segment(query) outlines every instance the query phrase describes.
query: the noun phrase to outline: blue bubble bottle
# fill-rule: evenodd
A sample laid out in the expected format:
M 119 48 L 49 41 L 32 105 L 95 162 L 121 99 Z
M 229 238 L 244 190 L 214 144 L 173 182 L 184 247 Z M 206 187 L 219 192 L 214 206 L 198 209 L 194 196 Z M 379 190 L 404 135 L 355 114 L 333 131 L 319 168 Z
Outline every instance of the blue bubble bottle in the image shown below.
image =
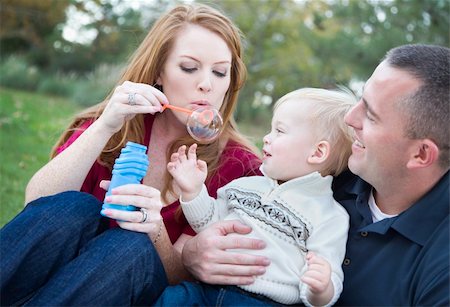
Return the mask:
M 139 184 L 146 174 L 148 168 L 149 162 L 146 152 L 147 148 L 146 146 L 128 141 L 125 148 L 122 148 L 120 156 L 115 161 L 112 172 L 112 177 L 109 188 L 105 197 L 111 195 L 111 190 L 116 187 L 127 184 Z M 135 211 L 136 207 L 132 205 L 111 204 L 111 203 L 104 202 L 102 208 L 107 210 L 107 208 L 120 210 Z

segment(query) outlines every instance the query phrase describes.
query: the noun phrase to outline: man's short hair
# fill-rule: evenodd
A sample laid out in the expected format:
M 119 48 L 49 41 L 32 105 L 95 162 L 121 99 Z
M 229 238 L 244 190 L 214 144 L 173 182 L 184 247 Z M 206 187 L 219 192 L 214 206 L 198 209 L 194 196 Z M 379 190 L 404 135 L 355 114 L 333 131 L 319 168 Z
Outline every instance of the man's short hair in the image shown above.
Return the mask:
M 423 83 L 416 92 L 409 96 L 404 98 L 399 104 L 402 111 L 406 116 L 406 136 L 412 139 L 420 139 L 427 138 L 435 142 L 439 149 L 439 165 L 445 169 L 449 169 L 450 160 L 449 157 L 449 144 L 450 138 L 449 133 L 450 129 L 449 125 L 450 93 L 450 49 L 443 46 L 414 44 L 401 46 L 393 49 L 388 52 L 385 57 L 385 61 L 391 66 L 408 72 Z

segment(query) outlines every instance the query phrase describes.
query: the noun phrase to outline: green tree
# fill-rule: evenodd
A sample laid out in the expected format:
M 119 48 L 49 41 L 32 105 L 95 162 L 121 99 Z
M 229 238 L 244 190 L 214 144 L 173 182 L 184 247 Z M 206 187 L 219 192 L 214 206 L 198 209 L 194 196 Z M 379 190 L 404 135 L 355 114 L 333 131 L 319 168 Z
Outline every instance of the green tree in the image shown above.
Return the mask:
M 1 22 L 0 33 L 0 51 L 2 56 L 14 53 L 21 52 L 26 53 L 32 57 L 35 64 L 44 67 L 49 64 L 52 46 L 55 39 L 55 34 L 58 30 L 57 26 L 65 21 L 65 10 L 69 4 L 70 0 L 42 0 L 38 1 L 30 0 L 2 0 L 0 8 L 0 18 Z
M 270 101 L 275 102 L 281 95 L 298 88 L 308 86 L 330 88 L 340 84 L 348 86 L 352 80 L 365 80 L 387 50 L 398 45 L 410 43 L 427 43 L 449 46 L 449 0 L 409 0 L 375 1 L 345 0 L 328 1 L 258 0 L 218 0 L 213 2 L 236 22 L 246 37 L 246 61 L 249 73 L 248 81 L 241 93 L 241 102 L 238 107 L 237 116 L 240 120 L 267 121 L 267 106 L 258 102 Z M 268 95 L 269 99 L 259 99 Z
M 329 9 L 332 13 L 316 10 L 316 19 L 312 30 L 317 33 L 318 40 L 313 43 L 315 53 L 322 59 L 321 65 L 334 68 L 330 73 L 338 82 L 344 82 L 350 77 L 365 79 L 377 64 L 386 51 L 396 46 L 411 43 L 424 43 L 448 46 L 450 25 L 449 18 L 449 0 L 395 0 L 393 1 L 341 1 L 331 2 Z M 334 29 L 338 29 L 332 36 L 326 35 Z M 347 74 L 349 68 L 352 75 Z

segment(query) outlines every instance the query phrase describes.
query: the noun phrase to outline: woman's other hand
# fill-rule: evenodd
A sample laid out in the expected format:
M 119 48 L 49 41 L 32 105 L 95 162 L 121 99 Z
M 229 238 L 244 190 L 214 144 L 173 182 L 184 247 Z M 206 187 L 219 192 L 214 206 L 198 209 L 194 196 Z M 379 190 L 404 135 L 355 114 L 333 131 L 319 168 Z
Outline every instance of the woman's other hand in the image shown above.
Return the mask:
M 153 114 L 162 111 L 162 105 L 169 103 L 166 96 L 160 91 L 154 87 L 147 84 L 125 81 L 121 86 L 116 87 L 105 108 L 98 120 L 108 129 L 109 129 L 114 133 L 120 130 L 126 120 L 132 119 L 137 114 L 149 113 Z
M 138 232 L 147 233 L 153 240 L 157 237 L 162 225 L 162 217 L 160 213 L 162 206 L 160 195 L 160 191 L 154 188 L 141 184 L 129 184 L 117 187 L 112 190 L 112 195 L 106 196 L 105 202 L 122 205 L 132 205 L 142 210 L 142 211 L 130 211 L 110 209 L 103 209 L 102 212 L 105 216 L 116 220 L 119 226 L 124 229 Z M 107 189 L 109 182 L 103 180 L 100 187 Z
M 264 274 L 266 270 L 266 266 L 270 265 L 270 260 L 266 257 L 228 251 L 234 249 L 251 249 L 256 250 L 265 248 L 266 244 L 261 240 L 235 236 L 226 236 L 231 233 L 244 234 L 251 233 L 251 228 L 238 221 L 233 221 L 220 221 L 212 225 L 185 243 L 182 253 L 182 261 L 188 271 L 198 279 L 206 283 L 212 284 L 235 285 L 244 285 L 253 283 L 256 276 Z

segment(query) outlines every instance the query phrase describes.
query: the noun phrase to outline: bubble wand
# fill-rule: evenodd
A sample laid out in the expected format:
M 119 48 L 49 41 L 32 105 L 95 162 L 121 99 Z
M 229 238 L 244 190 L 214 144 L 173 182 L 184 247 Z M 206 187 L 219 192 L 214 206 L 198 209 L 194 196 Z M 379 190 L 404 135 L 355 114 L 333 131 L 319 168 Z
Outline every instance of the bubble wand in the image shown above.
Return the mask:
M 205 108 L 201 107 L 200 109 L 202 109 L 198 114 L 198 118 L 202 124 L 207 125 L 213 120 L 215 115 L 212 108 Z M 163 110 L 168 109 L 174 110 L 186 113 L 190 115 L 191 115 L 199 109 L 193 111 L 185 108 L 176 106 L 169 104 L 164 104 L 163 106 Z
M 221 130 L 223 123 L 222 119 L 219 112 L 215 109 L 209 106 L 200 107 L 194 110 L 187 109 L 182 107 L 175 106 L 170 104 L 163 104 L 163 110 L 170 109 L 176 111 L 183 112 L 189 114 L 188 119 L 186 123 L 187 129 L 190 135 L 196 140 L 200 142 L 209 142 L 217 138 Z

